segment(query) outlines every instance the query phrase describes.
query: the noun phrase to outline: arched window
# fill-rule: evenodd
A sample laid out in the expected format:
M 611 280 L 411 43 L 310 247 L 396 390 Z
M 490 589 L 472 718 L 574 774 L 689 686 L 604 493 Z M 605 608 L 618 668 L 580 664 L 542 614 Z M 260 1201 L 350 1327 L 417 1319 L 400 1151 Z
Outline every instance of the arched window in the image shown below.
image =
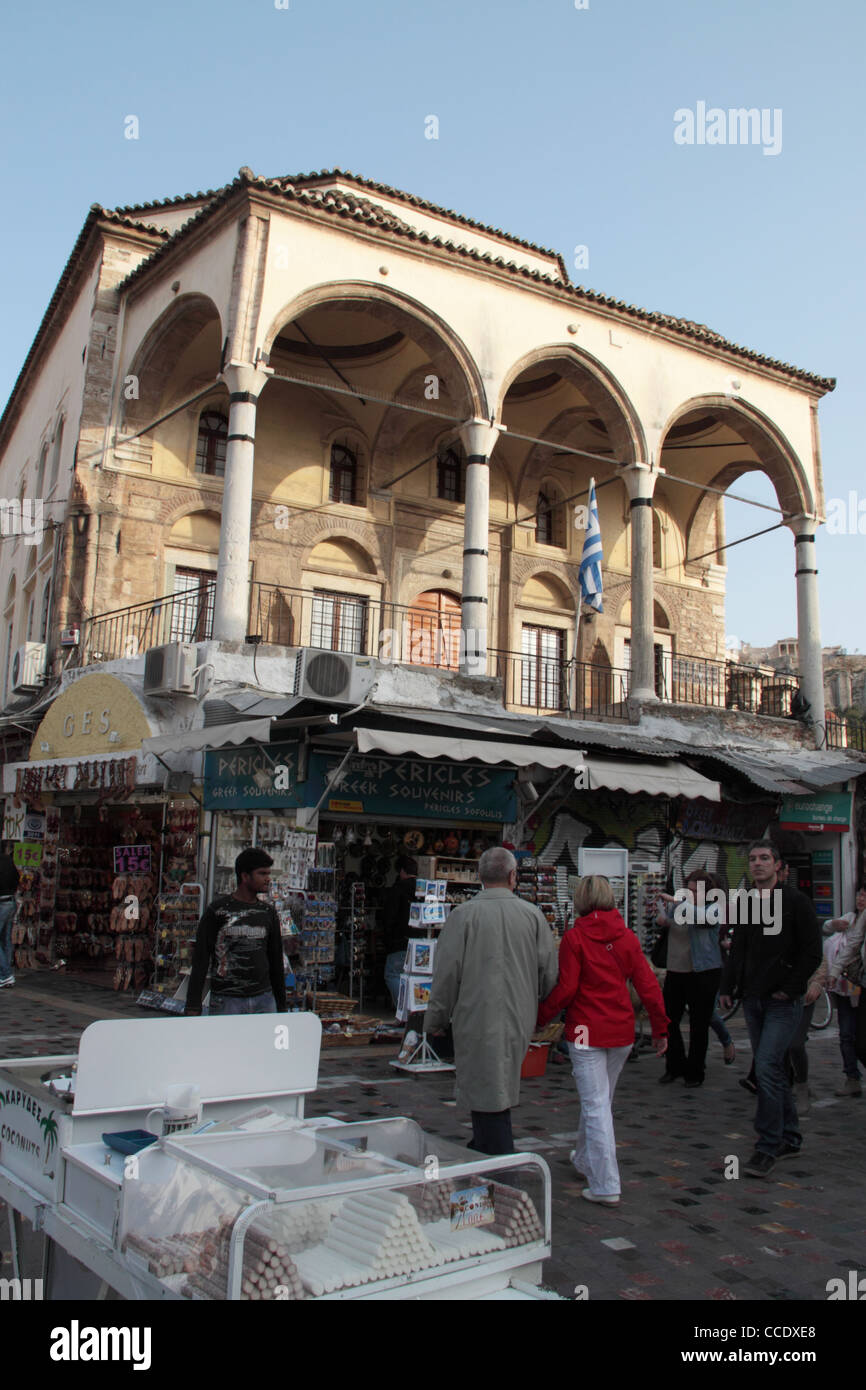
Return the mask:
M 460 456 L 452 447 L 439 453 L 437 464 L 437 498 L 457 503 L 463 503 L 465 499 L 465 482 L 463 465 Z
M 51 584 L 49 579 L 46 583 L 43 591 L 39 633 L 38 641 L 45 643 L 48 641 L 48 627 L 50 603 L 51 591 Z
M 411 664 L 422 665 L 455 670 L 459 669 L 461 621 L 461 603 L 459 597 L 446 591 L 433 590 L 418 594 L 409 611 L 409 647 L 403 658 Z
M 331 448 L 329 500 L 349 505 L 360 505 L 358 497 L 358 464 L 357 455 L 345 445 L 333 444 Z
M 61 417 L 56 427 L 53 450 L 51 474 L 50 489 L 53 489 L 58 480 L 63 439 L 64 426 L 65 420 Z
M 546 485 L 538 491 L 536 506 L 536 520 L 535 540 L 539 544 L 561 547 L 565 544 L 561 500 L 557 489 L 551 485 Z
M 48 451 L 48 445 L 46 442 L 43 446 L 40 454 L 35 483 L 35 494 L 37 498 L 42 497 L 45 477 L 46 466 Z
M 221 477 L 225 475 L 225 468 L 228 428 L 228 420 L 223 412 L 213 409 L 207 409 L 201 413 L 197 438 L 195 471 L 202 474 Z
M 662 537 L 661 520 L 658 512 L 654 508 L 652 511 L 652 549 L 653 553 L 652 560 L 654 569 L 662 569 Z

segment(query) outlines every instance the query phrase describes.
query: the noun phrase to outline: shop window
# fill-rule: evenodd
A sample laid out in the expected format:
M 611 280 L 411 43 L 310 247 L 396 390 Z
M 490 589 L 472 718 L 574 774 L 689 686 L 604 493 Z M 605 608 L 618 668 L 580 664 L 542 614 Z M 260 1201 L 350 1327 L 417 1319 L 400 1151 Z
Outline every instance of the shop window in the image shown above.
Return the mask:
M 215 577 L 212 572 L 178 567 L 175 572 L 169 641 L 192 642 L 208 640 L 212 634 L 215 593 Z
M 521 684 L 521 705 L 537 708 L 559 709 L 563 707 L 565 689 L 564 632 L 556 628 L 524 625 L 522 633 Z
M 356 454 L 346 446 L 335 444 L 331 447 L 329 501 L 351 505 L 360 505 L 359 496 L 358 460 Z
M 455 670 L 459 669 L 460 641 L 462 618 L 460 600 L 445 591 L 429 591 L 418 595 L 409 611 L 409 647 L 403 659 L 412 664 Z
M 452 449 L 448 449 L 439 455 L 437 463 L 437 495 L 440 499 L 462 504 L 465 499 L 465 481 L 463 465 L 458 453 Z
M 212 409 L 203 411 L 199 421 L 196 449 L 195 471 L 202 474 L 221 477 L 225 475 L 225 469 L 228 429 L 228 419 L 224 413 Z
M 366 654 L 368 602 L 367 598 L 316 590 L 313 600 L 310 642 L 311 647 L 347 653 Z

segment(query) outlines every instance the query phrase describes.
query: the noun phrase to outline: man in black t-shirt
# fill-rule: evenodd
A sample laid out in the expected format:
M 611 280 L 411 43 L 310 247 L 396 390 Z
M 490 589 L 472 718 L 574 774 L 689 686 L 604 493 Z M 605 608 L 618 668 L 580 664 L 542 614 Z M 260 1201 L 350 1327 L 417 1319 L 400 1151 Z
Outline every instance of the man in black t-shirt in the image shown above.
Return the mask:
M 235 864 L 238 885 L 234 893 L 216 898 L 206 909 L 199 924 L 189 980 L 185 1013 L 189 1016 L 200 1016 L 205 978 L 210 970 L 210 1016 L 285 1012 L 287 1007 L 282 942 L 278 915 L 274 907 L 261 901 L 259 895 L 268 891 L 272 859 L 261 849 L 247 849 L 237 857 Z

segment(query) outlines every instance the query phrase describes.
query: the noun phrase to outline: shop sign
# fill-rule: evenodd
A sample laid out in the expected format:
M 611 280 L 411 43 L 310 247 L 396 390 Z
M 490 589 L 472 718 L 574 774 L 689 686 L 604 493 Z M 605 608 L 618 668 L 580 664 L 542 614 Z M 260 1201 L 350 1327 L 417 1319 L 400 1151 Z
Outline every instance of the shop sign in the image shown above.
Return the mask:
M 41 842 L 35 842 L 19 841 L 14 844 L 13 851 L 13 861 L 18 869 L 38 869 L 42 864 L 43 846 Z
M 340 798 L 358 803 L 365 815 L 380 817 L 408 817 L 427 820 L 512 821 L 516 819 L 516 797 L 513 789 L 514 771 L 510 769 L 417 759 L 390 758 L 360 754 L 350 758 L 340 774 L 338 790 Z M 339 755 L 314 755 L 311 759 L 311 774 L 333 774 L 343 761 Z M 334 811 L 334 803 L 326 801 L 323 809 Z
M 491 1224 L 496 1220 L 494 1205 L 492 1184 L 485 1184 L 452 1193 L 450 1199 L 451 1228 L 457 1230 Z
M 206 751 L 204 770 L 204 808 L 210 810 L 293 808 L 303 805 L 315 805 L 322 788 L 315 789 L 312 765 L 308 782 L 300 786 L 297 780 L 300 744 L 294 743 L 268 744 L 266 749 L 259 745 Z
M 6 841 L 20 841 L 23 837 L 24 820 L 26 813 L 24 806 L 16 807 L 13 799 L 10 797 L 6 799 L 2 835 L 2 839 Z
M 22 839 L 32 842 L 44 840 L 45 832 L 45 815 L 28 811 L 24 817 Z
M 52 1168 L 57 1156 L 61 1137 L 57 1112 L 47 1107 L 31 1092 L 21 1087 L 9 1084 L 0 1076 L 0 1162 L 8 1170 L 30 1180 L 42 1191 L 46 1190 L 44 1175 Z
M 800 830 L 811 833 L 833 832 L 841 833 L 850 829 L 852 812 L 852 792 L 838 792 L 834 793 L 818 793 L 807 796 L 783 796 L 779 822 L 780 828 Z
M 765 804 L 749 805 L 740 805 L 730 802 L 712 802 L 700 798 L 685 802 L 676 823 L 676 830 L 684 839 L 717 841 L 735 843 L 746 843 L 761 837 L 773 815 L 774 808 Z
M 113 850 L 115 875 L 128 874 L 140 874 L 147 875 L 151 873 L 151 845 L 143 845 L 132 845 L 116 846 Z

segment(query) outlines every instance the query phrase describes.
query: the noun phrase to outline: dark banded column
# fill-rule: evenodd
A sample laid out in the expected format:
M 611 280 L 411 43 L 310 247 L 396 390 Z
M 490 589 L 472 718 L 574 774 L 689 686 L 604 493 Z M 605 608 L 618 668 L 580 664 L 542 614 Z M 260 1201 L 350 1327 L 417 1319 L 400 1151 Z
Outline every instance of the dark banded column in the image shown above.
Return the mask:
M 795 537 L 799 675 L 801 692 L 811 705 L 809 717 L 822 727 L 825 721 L 823 672 L 822 663 L 815 535 L 817 522 L 814 517 L 801 516 L 789 522 Z M 819 743 L 823 742 L 823 728 L 817 732 Z
M 487 662 L 489 539 L 489 460 L 500 430 L 484 422 L 476 421 L 461 428 L 461 438 L 467 454 L 465 497 L 460 670 L 462 675 L 487 676 Z
M 243 641 L 248 629 L 249 597 L 249 564 L 256 414 L 258 397 L 267 379 L 267 370 L 231 362 L 221 373 L 229 389 L 229 416 L 213 632 L 214 639 L 225 641 Z
M 652 498 L 658 473 L 643 463 L 635 463 L 625 471 L 624 476 L 630 502 L 631 538 L 631 627 L 629 697 L 645 701 L 656 701 L 654 649 L 653 534 Z

